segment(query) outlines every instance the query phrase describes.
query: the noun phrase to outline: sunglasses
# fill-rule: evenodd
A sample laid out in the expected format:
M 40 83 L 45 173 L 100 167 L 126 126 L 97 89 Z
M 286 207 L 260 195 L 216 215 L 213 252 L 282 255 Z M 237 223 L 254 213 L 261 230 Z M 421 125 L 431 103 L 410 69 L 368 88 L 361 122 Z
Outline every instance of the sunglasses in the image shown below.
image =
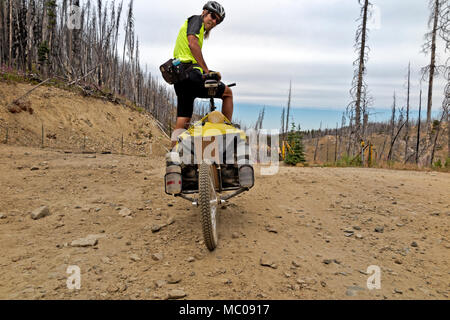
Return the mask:
M 220 23 L 220 18 L 213 12 L 209 12 L 209 15 L 210 13 L 212 19 L 216 21 L 218 23 Z

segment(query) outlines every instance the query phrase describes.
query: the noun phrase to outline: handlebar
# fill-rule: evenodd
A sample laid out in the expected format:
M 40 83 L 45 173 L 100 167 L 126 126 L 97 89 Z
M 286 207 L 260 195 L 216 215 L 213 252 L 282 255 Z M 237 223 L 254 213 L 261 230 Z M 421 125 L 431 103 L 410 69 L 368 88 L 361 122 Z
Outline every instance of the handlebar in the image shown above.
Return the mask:
M 208 94 L 210 98 L 210 110 L 211 112 L 215 110 L 216 108 L 214 104 L 214 96 L 216 95 L 216 91 L 218 87 L 219 81 L 211 79 L 207 80 L 206 80 L 204 85 L 208 90 Z M 236 86 L 236 83 L 235 83 L 228 84 L 228 87 L 232 87 Z

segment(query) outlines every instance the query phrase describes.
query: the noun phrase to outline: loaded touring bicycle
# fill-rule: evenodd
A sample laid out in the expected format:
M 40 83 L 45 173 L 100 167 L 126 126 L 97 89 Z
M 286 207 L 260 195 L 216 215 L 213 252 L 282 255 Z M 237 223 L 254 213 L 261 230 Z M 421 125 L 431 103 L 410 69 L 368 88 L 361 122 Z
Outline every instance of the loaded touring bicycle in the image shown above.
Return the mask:
M 214 98 L 219 82 L 215 80 L 206 80 L 205 84 L 210 98 L 210 112 L 179 136 L 174 150 L 166 155 L 165 193 L 183 198 L 189 201 L 200 209 L 203 235 L 205 244 L 210 251 L 214 250 L 218 242 L 217 226 L 218 218 L 218 207 L 226 201 L 248 190 L 254 186 L 254 169 L 250 162 L 250 150 L 246 133 L 235 126 L 220 112 L 215 110 Z M 236 85 L 232 83 L 229 87 Z

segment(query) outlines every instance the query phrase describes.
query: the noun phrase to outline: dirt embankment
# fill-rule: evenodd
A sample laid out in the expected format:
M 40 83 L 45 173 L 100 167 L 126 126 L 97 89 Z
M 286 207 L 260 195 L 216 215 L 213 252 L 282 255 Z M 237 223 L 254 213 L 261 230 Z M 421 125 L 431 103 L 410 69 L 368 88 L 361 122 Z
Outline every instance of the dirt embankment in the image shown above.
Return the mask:
M 165 151 L 164 146 L 169 145 L 168 140 L 158 128 L 154 119 L 150 116 L 120 105 L 94 98 L 84 97 L 78 94 L 53 87 L 39 87 L 18 104 L 31 112 L 23 111 L 19 113 L 12 113 L 6 109 L 11 102 L 20 97 L 34 87 L 28 84 L 0 82 L 0 144 L 6 141 L 10 144 L 26 146 L 41 147 L 43 142 L 45 147 L 78 152 L 82 151 L 122 153 L 137 155 L 162 155 Z M 20 106 L 14 106 L 15 110 L 20 111 Z
M 164 299 L 168 298 L 205 299 L 450 299 L 450 243 L 449 238 L 450 204 L 448 193 L 450 189 L 450 176 L 445 173 L 436 173 L 354 168 L 300 168 L 280 167 L 279 173 L 273 176 L 257 175 L 255 188 L 230 201 L 219 213 L 219 247 L 210 253 L 203 244 L 199 211 L 188 202 L 165 195 L 162 182 L 164 169 L 162 157 L 146 158 L 137 156 L 65 154 L 64 152 L 0 145 L 0 183 L 2 190 L 0 201 L 0 299 Z M 67 286 L 68 266 L 78 266 L 81 273 L 81 290 L 70 290 Z M 380 267 L 380 289 L 367 290 L 368 266 Z M 48 206 L 51 215 L 33 221 L 30 213 L 41 206 Z

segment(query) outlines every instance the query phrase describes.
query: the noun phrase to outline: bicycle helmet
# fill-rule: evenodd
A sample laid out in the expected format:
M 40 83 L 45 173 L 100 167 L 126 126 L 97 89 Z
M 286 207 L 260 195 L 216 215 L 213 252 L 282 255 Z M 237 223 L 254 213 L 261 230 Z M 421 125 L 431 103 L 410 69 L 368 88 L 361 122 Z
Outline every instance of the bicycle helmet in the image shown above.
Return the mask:
M 214 1 L 209 1 L 204 5 L 203 10 L 207 10 L 216 13 L 220 18 L 220 22 L 217 23 L 221 23 L 224 20 L 225 16 L 225 11 L 224 9 L 218 2 Z

